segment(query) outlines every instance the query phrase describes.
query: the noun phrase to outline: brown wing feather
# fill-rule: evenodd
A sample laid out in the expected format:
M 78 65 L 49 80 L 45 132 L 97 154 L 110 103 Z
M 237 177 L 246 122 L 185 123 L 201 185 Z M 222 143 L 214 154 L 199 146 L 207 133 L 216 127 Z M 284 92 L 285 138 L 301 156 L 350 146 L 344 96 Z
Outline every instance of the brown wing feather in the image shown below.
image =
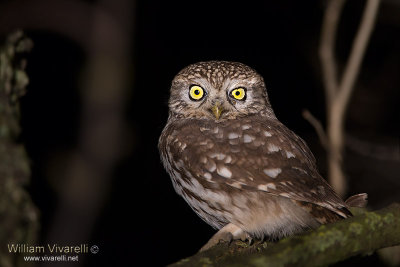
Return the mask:
M 179 135 L 169 132 L 175 139 L 171 148 L 176 161 L 182 160 L 189 168 L 191 173 L 205 183 L 223 183 L 238 188 L 249 190 L 261 190 L 270 194 L 282 196 L 301 202 L 312 203 L 330 210 L 338 214 L 342 217 L 352 216 L 345 204 L 329 185 L 319 174 L 316 167 L 314 157 L 302 139 L 296 135 L 277 120 L 271 121 L 260 120 L 256 116 L 252 116 L 229 123 L 224 122 L 218 123 L 200 120 L 187 120 L 175 125 L 174 129 Z M 267 170 L 275 170 L 280 172 L 275 177 Z

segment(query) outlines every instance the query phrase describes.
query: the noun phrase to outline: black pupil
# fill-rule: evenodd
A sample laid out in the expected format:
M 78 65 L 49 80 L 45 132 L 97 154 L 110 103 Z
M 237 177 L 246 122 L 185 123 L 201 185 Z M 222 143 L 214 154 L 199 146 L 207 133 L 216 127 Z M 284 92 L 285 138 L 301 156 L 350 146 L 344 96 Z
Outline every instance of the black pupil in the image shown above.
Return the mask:
M 235 93 L 236 96 L 239 96 L 240 94 L 239 90 L 238 92 L 237 90 Z
M 200 92 L 197 88 L 194 92 L 195 95 L 199 95 L 200 93 Z

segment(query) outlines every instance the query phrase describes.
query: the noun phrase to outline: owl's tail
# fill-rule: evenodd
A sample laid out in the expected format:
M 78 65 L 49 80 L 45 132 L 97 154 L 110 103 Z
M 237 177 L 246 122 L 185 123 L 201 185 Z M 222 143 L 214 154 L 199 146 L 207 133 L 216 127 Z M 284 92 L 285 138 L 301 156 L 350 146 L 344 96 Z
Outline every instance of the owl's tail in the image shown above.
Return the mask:
M 368 195 L 366 193 L 363 193 L 355 195 L 349 197 L 345 202 L 349 207 L 354 207 L 365 208 L 367 204 L 368 200 L 367 202 Z

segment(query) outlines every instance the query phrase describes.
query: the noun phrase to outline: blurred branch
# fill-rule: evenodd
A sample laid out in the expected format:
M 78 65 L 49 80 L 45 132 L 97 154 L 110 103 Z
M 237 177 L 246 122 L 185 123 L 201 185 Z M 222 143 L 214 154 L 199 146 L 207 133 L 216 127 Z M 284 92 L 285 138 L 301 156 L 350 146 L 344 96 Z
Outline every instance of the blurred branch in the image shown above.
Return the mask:
M 345 113 L 359 72 L 361 63 L 375 22 L 380 0 L 368 0 L 364 11 L 360 25 L 352 46 L 351 52 L 341 79 L 338 78 L 336 72 L 336 65 L 334 57 L 334 49 L 335 45 L 337 28 L 339 21 L 340 14 L 343 9 L 344 0 L 330 0 L 326 9 L 323 21 L 319 54 L 322 66 L 324 85 L 326 96 L 327 124 L 327 141 L 328 165 L 329 172 L 328 177 L 330 183 L 339 195 L 344 195 L 347 189 L 347 185 L 342 167 L 343 150 L 345 141 L 344 130 Z M 321 129 L 316 128 L 318 135 L 323 136 Z M 313 125 L 315 129 L 315 120 Z
M 359 28 L 352 47 L 349 58 L 347 63 L 341 80 L 336 102 L 341 106 L 341 110 L 345 111 L 348 105 L 349 100 L 354 88 L 354 84 L 358 76 L 359 71 L 362 60 L 363 59 L 370 36 L 374 27 L 376 18 L 378 11 L 380 0 L 368 0 L 364 11 L 360 26 Z M 343 114 L 341 117 L 343 118 Z
M 69 158 L 63 157 L 65 170 L 57 170 L 49 175 L 50 184 L 54 185 L 58 198 L 56 212 L 49 228 L 45 234 L 48 243 L 56 243 L 71 244 L 87 242 L 90 238 L 93 226 L 106 199 L 116 162 L 120 157 L 125 146 L 122 142 L 124 133 L 124 119 L 125 105 L 131 80 L 132 23 L 134 19 L 134 7 L 135 1 L 125 0 L 103 0 L 97 1 L 63 0 L 45 0 L 29 1 L 18 0 L 0 3 L 0 32 L 7 32 L 13 28 L 18 28 L 46 30 L 71 39 L 79 45 L 85 53 L 86 62 L 82 72 L 81 85 L 82 116 L 79 129 L 79 145 L 69 153 Z M 59 263 L 61 267 L 69 263 Z M 76 265 L 82 264 L 81 260 Z
M 95 5 L 79 0 L 38 0 L 32 1 L 17 0 L 13 1 L 6 1 L 0 4 L 0 32 L 7 33 L 11 30 L 17 29 L 34 30 L 46 30 L 60 34 L 69 38 L 81 46 L 88 53 L 93 47 L 93 43 L 89 37 L 92 34 L 93 26 L 92 22 L 94 13 L 103 20 L 106 26 L 102 29 L 111 40 L 121 41 L 120 37 L 125 35 L 127 30 L 129 31 L 128 24 L 119 25 L 118 20 L 120 17 L 111 15 L 103 8 L 99 5 Z
M 193 256 L 182 260 L 170 266 L 291 266 L 326 266 L 352 257 L 358 255 L 365 255 L 375 251 L 381 248 L 394 246 L 400 244 L 400 204 L 396 203 L 386 208 L 372 212 L 366 212 L 351 218 L 339 221 L 335 223 L 321 226 L 317 229 L 304 234 L 284 239 L 276 243 L 257 243 L 251 246 L 238 240 L 229 246 L 225 243 L 219 244 L 204 252 L 200 252 Z
M 71 156 L 64 164 L 66 168 L 64 181 L 60 181 L 58 173 L 53 173 L 52 177 L 59 196 L 58 208 L 48 234 L 48 242 L 72 244 L 89 240 L 94 225 L 107 198 L 116 162 L 120 159 L 124 146 L 124 115 L 131 74 L 132 43 L 131 43 L 134 2 L 129 0 L 100 0 L 90 5 L 89 16 L 83 21 L 90 27 L 85 37 L 86 51 L 86 61 L 82 72 L 81 87 L 82 116 L 80 121 L 78 146 L 72 151 Z M 72 1 L 77 5 L 82 1 Z M 69 266 L 68 262 L 63 265 Z M 79 28 L 74 29 L 79 32 Z
M 346 146 L 351 150 L 363 156 L 369 157 L 380 160 L 385 161 L 400 161 L 400 147 L 399 140 L 393 141 L 394 145 L 385 145 L 377 144 L 366 141 L 361 140 L 352 135 L 346 134 Z
M 82 116 L 80 121 L 78 146 L 72 151 L 71 156 L 64 164 L 66 168 L 64 181 L 60 181 L 60 173 L 53 173 L 52 177 L 59 196 L 58 208 L 48 234 L 48 242 L 70 244 L 86 242 L 90 239 L 93 227 L 107 198 L 116 162 L 120 159 L 125 145 L 123 141 L 125 132 L 124 116 L 126 101 L 131 80 L 132 36 L 132 23 L 134 15 L 134 1 L 126 0 L 102 0 L 91 3 L 88 16 L 83 22 L 90 26 L 85 40 L 86 61 L 82 72 L 81 87 Z M 70 266 L 66 261 L 62 266 Z M 78 4 L 82 1 L 69 1 Z M 77 26 L 76 31 L 80 31 Z M 61 10 L 57 12 L 66 12 Z
M 322 146 L 327 150 L 328 148 L 328 139 L 322 126 L 321 122 L 317 119 L 307 110 L 303 110 L 302 115 L 304 119 L 305 119 L 313 126 L 317 133 Z
M 38 212 L 25 188 L 29 183 L 30 177 L 30 170 L 29 161 L 24 147 L 16 141 L 20 133 L 19 118 L 19 106 L 18 102 L 20 97 L 25 94 L 29 79 L 25 71 L 26 60 L 20 56 L 31 50 L 33 44 L 31 40 L 25 37 L 21 31 L 9 35 L 7 41 L 0 49 L 0 243 L 2 247 L 0 251 L 0 266 L 8 267 L 15 266 L 25 266 L 26 264 L 18 253 L 8 253 L 7 244 L 21 244 L 32 243 L 36 240 L 39 225 Z
M 326 92 L 326 104 L 328 108 L 337 91 L 337 72 L 335 58 L 334 54 L 335 48 L 336 37 L 337 29 L 339 22 L 340 15 L 344 6 L 345 0 L 337 0 L 333 1 L 331 0 L 327 6 L 323 20 L 322 27 L 319 54 L 321 61 L 322 66 L 324 83 Z

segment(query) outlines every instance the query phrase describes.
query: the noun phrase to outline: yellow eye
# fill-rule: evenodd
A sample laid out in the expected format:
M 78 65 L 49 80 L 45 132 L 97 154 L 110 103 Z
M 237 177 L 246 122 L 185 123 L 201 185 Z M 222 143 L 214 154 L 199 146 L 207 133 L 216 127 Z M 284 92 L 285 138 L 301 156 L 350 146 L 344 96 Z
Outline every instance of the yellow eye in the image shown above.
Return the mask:
M 205 93 L 203 88 L 197 85 L 192 85 L 190 88 L 189 92 L 189 96 L 192 100 L 197 101 L 201 100 L 204 97 Z
M 237 100 L 245 100 L 246 94 L 246 92 L 244 88 L 235 88 L 237 89 L 233 89 L 230 94 L 231 94 L 232 97 Z

